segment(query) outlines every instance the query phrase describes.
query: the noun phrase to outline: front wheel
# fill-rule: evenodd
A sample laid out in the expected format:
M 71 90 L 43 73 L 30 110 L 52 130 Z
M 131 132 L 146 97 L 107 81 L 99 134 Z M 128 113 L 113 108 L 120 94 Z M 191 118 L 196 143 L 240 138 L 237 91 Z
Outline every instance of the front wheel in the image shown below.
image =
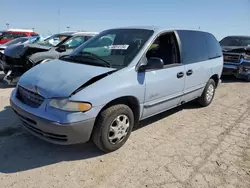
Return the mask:
M 213 100 L 215 92 L 216 85 L 214 80 L 213 79 L 209 79 L 209 80 L 206 85 L 204 90 L 201 96 L 198 100 L 199 104 L 204 107 L 209 106 Z
M 116 150 L 123 146 L 128 139 L 130 135 L 133 128 L 134 122 L 134 115 L 132 111 L 127 105 L 122 104 L 118 104 L 108 108 L 101 112 L 96 121 L 92 136 L 92 139 L 96 146 L 100 149 L 105 152 L 111 152 Z

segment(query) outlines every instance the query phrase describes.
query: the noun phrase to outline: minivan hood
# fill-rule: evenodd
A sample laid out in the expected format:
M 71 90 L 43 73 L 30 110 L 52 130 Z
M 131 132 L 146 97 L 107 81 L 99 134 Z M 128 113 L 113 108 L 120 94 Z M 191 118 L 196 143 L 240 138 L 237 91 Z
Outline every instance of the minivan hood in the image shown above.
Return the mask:
M 10 45 L 10 46 L 6 48 L 4 52 L 6 56 L 15 57 L 19 57 L 29 48 L 34 48 L 38 49 L 47 50 L 51 49 L 53 47 L 44 46 L 36 44 L 22 43 L 24 44 L 16 44 Z
M 100 67 L 81 64 L 63 61 L 57 59 L 46 63 L 40 64 L 32 68 L 28 71 L 23 74 L 18 83 L 21 86 L 32 91 L 37 92 L 46 98 L 69 97 L 73 92 L 84 84 L 92 78 L 114 70 L 116 70 L 112 68 Z

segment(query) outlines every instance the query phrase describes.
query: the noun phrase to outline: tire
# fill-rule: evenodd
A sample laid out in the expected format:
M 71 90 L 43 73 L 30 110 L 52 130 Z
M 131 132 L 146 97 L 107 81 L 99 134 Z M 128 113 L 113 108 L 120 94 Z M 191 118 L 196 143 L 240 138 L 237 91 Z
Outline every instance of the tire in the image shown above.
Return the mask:
M 101 112 L 99 116 L 97 118 L 93 131 L 92 135 L 92 139 L 96 146 L 100 149 L 106 153 L 114 151 L 118 149 L 123 146 L 128 139 L 132 131 L 134 124 L 134 115 L 132 111 L 127 105 L 122 104 L 118 104 L 108 108 Z M 123 128 L 119 128 L 119 125 L 123 125 L 121 124 L 115 123 L 118 122 L 118 116 L 120 121 L 125 122 L 130 122 L 124 124 L 123 130 L 120 130 Z M 120 137 L 122 135 L 124 136 L 119 139 L 121 140 L 117 139 L 117 144 L 115 138 L 117 134 Z M 127 134 L 125 135 L 122 134 Z
M 209 79 L 209 80 L 206 85 L 202 94 L 201 97 L 198 98 L 198 100 L 199 104 L 203 107 L 209 106 L 212 102 L 215 94 L 216 84 L 214 80 L 213 79 Z M 208 97 L 209 93 L 210 91 L 210 97 Z

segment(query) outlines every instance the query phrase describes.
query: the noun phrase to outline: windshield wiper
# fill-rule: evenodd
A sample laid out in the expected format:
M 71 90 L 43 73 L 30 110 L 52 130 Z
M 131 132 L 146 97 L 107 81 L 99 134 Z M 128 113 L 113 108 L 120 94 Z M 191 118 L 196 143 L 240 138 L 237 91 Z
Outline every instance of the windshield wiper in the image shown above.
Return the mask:
M 59 59 L 72 62 L 74 63 L 78 63 L 91 65 L 100 66 L 100 65 L 103 66 L 107 66 L 102 64 L 104 63 L 97 62 L 99 63 L 96 63 L 92 61 L 86 61 L 86 59 L 85 60 L 81 58 L 83 57 L 86 58 L 86 57 L 87 56 L 77 55 L 72 56 L 70 55 L 63 55 L 65 56 L 61 56 Z
M 109 66 L 107 67 L 111 67 L 111 66 L 110 62 L 109 62 L 102 58 L 97 55 L 94 54 L 89 52 L 82 52 L 78 54 L 85 57 L 89 57 L 89 56 L 93 57 L 98 60 L 100 60 L 105 63 L 105 65 Z

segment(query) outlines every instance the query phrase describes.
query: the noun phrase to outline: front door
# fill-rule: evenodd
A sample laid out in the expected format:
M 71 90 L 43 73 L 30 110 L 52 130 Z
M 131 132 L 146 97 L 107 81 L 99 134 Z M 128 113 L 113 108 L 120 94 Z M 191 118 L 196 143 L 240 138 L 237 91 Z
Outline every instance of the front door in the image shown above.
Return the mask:
M 158 70 L 151 71 L 145 73 L 145 86 L 146 84 L 145 98 L 144 109 L 142 118 L 145 118 L 164 111 L 169 109 L 175 107 L 180 104 L 185 82 L 184 66 L 182 65 L 178 65 L 180 66 L 171 67 Z
M 146 87 L 145 92 L 144 109 L 142 118 L 145 118 L 151 116 L 169 109 L 175 107 L 181 103 L 181 99 L 183 94 L 185 83 L 186 74 L 184 73 L 185 69 L 183 64 L 181 64 L 179 51 L 178 47 L 178 43 L 176 38 L 175 33 L 169 32 L 171 33 L 165 33 L 156 38 L 156 39 L 147 52 L 146 57 L 148 59 L 152 57 L 156 57 L 162 59 L 164 66 L 162 69 L 147 71 L 145 73 L 145 83 Z

